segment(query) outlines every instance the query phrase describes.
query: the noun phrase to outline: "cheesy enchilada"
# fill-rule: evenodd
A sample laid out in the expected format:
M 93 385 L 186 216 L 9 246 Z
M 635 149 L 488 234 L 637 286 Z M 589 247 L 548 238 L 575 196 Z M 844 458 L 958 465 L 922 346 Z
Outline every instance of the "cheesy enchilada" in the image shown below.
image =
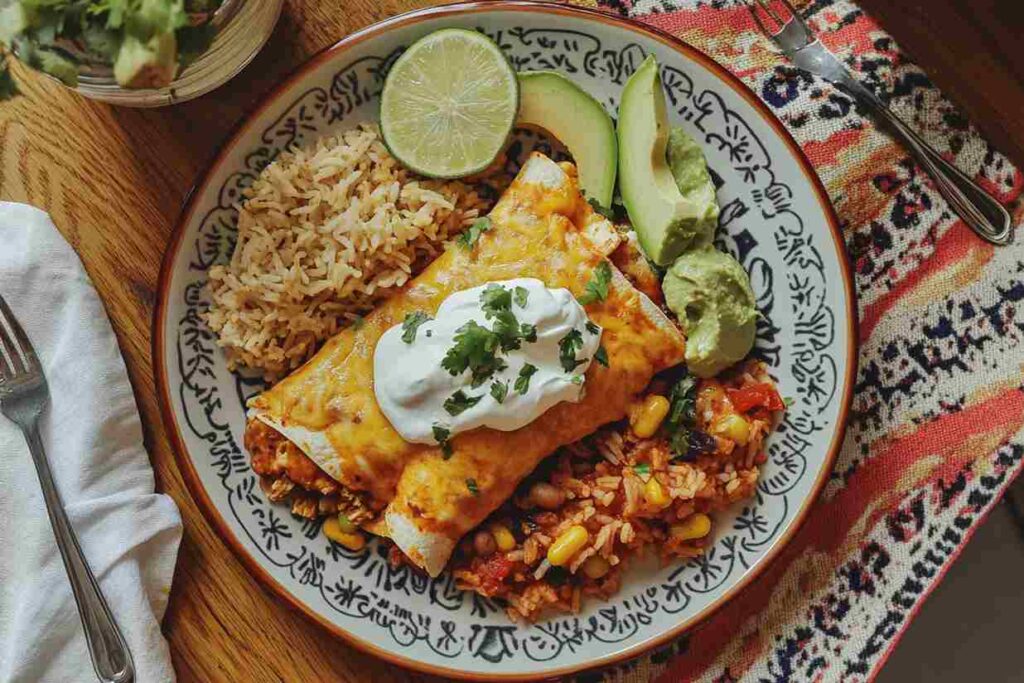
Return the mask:
M 358 329 L 350 328 L 331 338 L 311 360 L 286 379 L 251 401 L 248 445 L 267 441 L 266 425 L 290 441 L 336 481 L 358 513 L 355 517 L 369 531 L 391 538 L 413 562 L 435 576 L 443 569 L 458 540 L 510 497 L 521 480 L 555 449 L 584 437 L 602 425 L 623 418 L 631 402 L 658 372 L 677 364 L 683 359 L 684 341 L 676 326 L 612 266 L 605 299 L 589 302 L 585 312 L 601 330 L 608 365 L 591 364 L 585 374 L 585 394 L 578 403 L 560 402 L 523 427 L 506 433 L 485 427 L 454 435 L 448 444 L 420 444 L 404 440 L 382 411 L 374 396 L 373 356 L 379 338 L 415 310 L 435 314 L 444 299 L 458 291 L 496 281 L 535 277 L 551 288 L 565 288 L 579 298 L 620 239 L 610 222 L 593 211 L 579 193 L 574 168 L 537 154 L 531 157 L 490 214 L 490 227 L 470 248 L 450 247 L 402 291 L 366 317 Z

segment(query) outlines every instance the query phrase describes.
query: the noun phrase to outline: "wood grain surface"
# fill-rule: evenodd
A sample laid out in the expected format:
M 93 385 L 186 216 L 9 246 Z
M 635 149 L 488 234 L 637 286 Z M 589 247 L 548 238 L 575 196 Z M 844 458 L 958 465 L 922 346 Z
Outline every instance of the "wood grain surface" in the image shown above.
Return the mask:
M 107 308 L 120 343 L 143 418 L 146 443 L 156 471 L 159 489 L 170 494 L 181 508 L 186 528 L 164 626 L 180 681 L 409 681 L 427 678 L 399 671 L 334 639 L 271 596 L 250 577 L 202 517 L 183 484 L 160 419 L 151 367 L 150 328 L 160 260 L 186 193 L 229 130 L 276 81 L 311 54 L 356 29 L 406 10 L 435 3 L 410 0 L 290 0 L 268 47 L 241 75 L 221 89 L 195 101 L 164 110 L 118 109 L 83 99 L 49 80 L 17 69 L 25 96 L 0 106 L 0 199 L 28 202 L 46 209 L 79 254 Z M 1024 162 L 1024 130 L 1018 118 L 1024 110 L 1024 53 L 1017 49 L 1024 27 L 1022 0 L 862 0 L 944 88 L 1014 160 Z

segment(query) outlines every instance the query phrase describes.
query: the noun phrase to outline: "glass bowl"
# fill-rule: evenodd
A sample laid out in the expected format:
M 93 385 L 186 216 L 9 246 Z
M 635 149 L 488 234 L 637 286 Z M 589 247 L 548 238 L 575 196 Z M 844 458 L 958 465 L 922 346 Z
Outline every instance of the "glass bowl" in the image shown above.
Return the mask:
M 161 107 L 193 99 L 218 87 L 232 78 L 252 60 L 269 38 L 279 17 L 284 0 L 225 0 L 211 20 L 216 32 L 213 42 L 203 54 L 181 71 L 175 80 L 165 87 L 156 89 L 127 89 L 118 85 L 109 66 L 85 68 L 80 73 L 76 90 L 85 97 L 121 106 L 138 107 Z

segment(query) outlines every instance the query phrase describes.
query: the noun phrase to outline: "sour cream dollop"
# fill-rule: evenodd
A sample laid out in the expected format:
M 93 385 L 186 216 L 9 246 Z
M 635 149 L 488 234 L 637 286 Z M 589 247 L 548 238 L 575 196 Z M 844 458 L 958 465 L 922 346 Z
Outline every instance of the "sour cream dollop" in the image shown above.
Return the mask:
M 382 411 L 402 438 L 414 443 L 436 444 L 451 436 L 483 426 L 509 432 L 525 426 L 562 401 L 579 402 L 584 396 L 584 375 L 600 348 L 601 328 L 588 320 L 585 310 L 568 289 L 547 287 L 538 279 L 522 278 L 490 283 L 454 293 L 444 300 L 433 318 L 416 325 L 396 325 L 381 335 L 374 352 L 374 393 Z M 510 310 L 521 329 L 536 329 L 536 340 L 520 339 L 519 348 L 494 353 L 504 366 L 474 387 L 471 367 L 454 375 L 445 366 L 446 355 L 458 345 L 458 334 L 473 323 L 497 333 L 495 317 L 487 318 L 483 297 L 485 292 L 498 285 L 513 295 Z M 519 378 L 530 371 L 529 366 L 535 368 L 526 383 Z M 408 332 L 415 326 L 414 336 Z

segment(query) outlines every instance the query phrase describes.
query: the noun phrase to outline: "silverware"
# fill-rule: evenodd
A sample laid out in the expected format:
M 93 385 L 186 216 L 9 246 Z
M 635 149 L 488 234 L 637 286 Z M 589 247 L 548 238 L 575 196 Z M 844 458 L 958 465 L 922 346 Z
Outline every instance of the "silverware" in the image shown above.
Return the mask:
M 776 43 L 785 55 L 797 66 L 834 84 L 888 124 L 896 135 L 911 151 L 917 160 L 933 179 L 942 195 L 957 213 L 980 237 L 998 245 L 1005 245 L 1012 240 L 1011 219 L 1009 213 L 993 198 L 973 182 L 970 178 L 947 161 L 889 109 L 874 93 L 858 81 L 836 57 L 820 43 L 788 0 L 748 0 L 750 9 L 761 30 Z
M 20 427 L 28 444 L 44 496 L 48 515 L 79 611 L 95 673 L 104 683 L 128 683 L 134 680 L 134 667 L 130 652 L 80 548 L 77 538 L 67 518 L 48 463 L 38 429 L 38 420 L 48 401 L 49 395 L 47 383 L 40 363 L 31 344 L 4 299 L 0 296 L 0 412 Z

